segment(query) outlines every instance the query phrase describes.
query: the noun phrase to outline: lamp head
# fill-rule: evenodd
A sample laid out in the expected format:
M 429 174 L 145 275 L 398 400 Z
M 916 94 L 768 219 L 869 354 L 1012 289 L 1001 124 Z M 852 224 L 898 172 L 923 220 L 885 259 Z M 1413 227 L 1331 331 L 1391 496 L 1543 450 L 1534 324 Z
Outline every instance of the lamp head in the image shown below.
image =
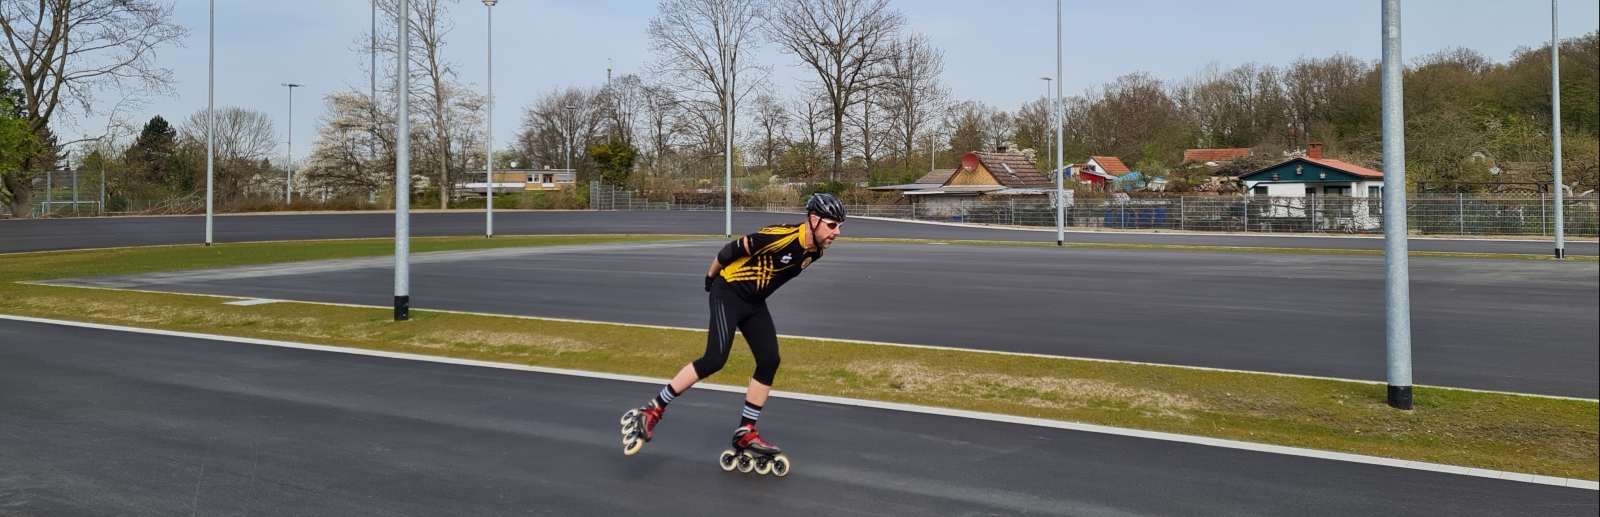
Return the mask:
M 491 7 L 495 6 L 498 0 L 483 0 L 484 5 Z

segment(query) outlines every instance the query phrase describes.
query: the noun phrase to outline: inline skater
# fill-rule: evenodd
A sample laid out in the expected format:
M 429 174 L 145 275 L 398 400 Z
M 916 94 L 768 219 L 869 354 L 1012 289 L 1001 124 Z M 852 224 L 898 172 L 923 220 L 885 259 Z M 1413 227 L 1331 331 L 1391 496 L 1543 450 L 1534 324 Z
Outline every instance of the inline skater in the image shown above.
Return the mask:
M 701 380 L 722 369 L 730 353 L 735 328 L 743 334 L 755 358 L 756 368 L 748 387 L 739 427 L 734 432 L 732 450 L 724 451 L 720 462 L 725 470 L 772 472 L 787 475 L 788 463 L 781 450 L 760 436 L 754 428 L 768 397 L 780 360 L 776 330 L 764 299 L 823 256 L 825 250 L 839 234 L 846 215 L 843 205 L 834 195 L 819 193 L 808 199 L 804 223 L 769 226 L 727 244 L 713 260 L 704 282 L 705 290 L 709 292 L 710 320 L 706 351 L 702 357 L 684 366 L 659 394 L 637 410 L 630 410 L 622 419 L 625 455 L 633 455 L 653 437 L 653 430 L 670 402 Z

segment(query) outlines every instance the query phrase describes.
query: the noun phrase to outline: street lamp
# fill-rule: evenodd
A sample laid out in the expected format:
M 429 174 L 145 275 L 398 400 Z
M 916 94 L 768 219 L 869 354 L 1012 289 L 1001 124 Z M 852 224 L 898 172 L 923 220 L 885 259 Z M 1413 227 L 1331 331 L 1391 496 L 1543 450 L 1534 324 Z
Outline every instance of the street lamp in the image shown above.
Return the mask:
M 281 83 L 281 85 L 289 89 L 289 110 L 287 136 L 288 160 L 286 164 L 286 195 L 285 200 L 286 204 L 291 203 L 292 189 L 292 171 L 293 167 L 292 160 L 292 93 L 294 88 L 299 87 L 303 87 L 304 85 L 292 83 Z
M 214 80 L 215 0 L 210 0 L 209 5 L 208 60 L 208 97 L 206 139 L 207 150 L 206 161 L 206 208 L 205 237 L 204 244 L 210 247 L 213 243 L 213 231 L 214 199 L 213 195 L 214 161 L 214 134 L 215 130 L 214 109 Z
M 1056 79 L 1053 84 L 1055 88 L 1055 97 L 1051 111 L 1056 134 L 1055 154 L 1057 202 L 1056 202 L 1057 242 L 1058 246 L 1064 246 L 1064 208 L 1065 204 L 1064 189 L 1065 174 L 1064 165 L 1064 116 L 1061 112 L 1062 108 L 1061 96 L 1062 84 L 1062 27 L 1063 23 L 1061 1 L 1057 0 L 1056 27 Z
M 397 38 L 396 67 L 396 99 L 397 103 L 396 124 L 395 236 L 394 321 L 409 321 L 409 240 L 410 236 L 409 215 L 410 182 L 409 155 L 410 150 L 409 131 L 409 4 L 408 0 L 397 0 L 396 17 Z
M 486 162 L 486 238 L 493 238 L 493 191 L 495 183 L 493 179 L 493 126 L 492 121 L 493 107 L 492 74 L 492 7 L 496 5 L 497 0 L 482 0 L 486 7 L 487 19 L 486 39 L 488 44 L 487 59 L 487 122 L 486 139 L 487 143 Z
M 566 170 L 572 173 L 571 162 L 572 137 L 571 133 L 574 113 L 578 106 L 568 105 L 564 107 L 568 112 L 566 137 L 567 143 L 566 148 Z

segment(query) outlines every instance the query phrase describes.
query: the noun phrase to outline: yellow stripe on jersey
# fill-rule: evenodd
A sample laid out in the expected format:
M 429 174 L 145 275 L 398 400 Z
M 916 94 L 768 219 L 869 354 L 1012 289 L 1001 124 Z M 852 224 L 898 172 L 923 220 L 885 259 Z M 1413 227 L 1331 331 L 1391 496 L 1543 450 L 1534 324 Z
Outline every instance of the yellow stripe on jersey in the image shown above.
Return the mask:
M 793 264 L 777 267 L 774 254 L 801 238 L 804 228 L 799 226 L 790 228 L 775 226 L 761 229 L 758 234 L 777 235 L 781 237 L 755 250 L 751 250 L 751 256 L 736 259 L 719 273 L 727 282 L 744 281 L 754 282 L 757 291 L 764 289 L 778 271 L 792 267 Z

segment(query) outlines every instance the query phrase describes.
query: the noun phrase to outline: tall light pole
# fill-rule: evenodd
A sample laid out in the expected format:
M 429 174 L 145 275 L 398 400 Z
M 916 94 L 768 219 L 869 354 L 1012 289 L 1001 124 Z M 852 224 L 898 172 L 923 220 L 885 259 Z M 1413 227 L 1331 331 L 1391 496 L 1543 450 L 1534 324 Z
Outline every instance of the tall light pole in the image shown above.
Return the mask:
M 1560 109 L 1559 69 L 1558 46 L 1559 48 L 1557 1 L 1552 0 L 1551 80 L 1553 155 L 1554 209 L 1555 224 L 1554 229 L 1554 255 L 1556 259 L 1564 258 L 1564 220 Z
M 1381 101 L 1382 109 L 1382 159 L 1384 166 L 1383 208 L 1385 247 L 1385 274 L 1387 401 L 1392 408 L 1412 410 L 1412 385 L 1411 336 L 1409 297 L 1409 273 L 1406 210 L 1405 163 L 1401 39 L 1400 0 L 1383 0 Z
M 208 97 L 206 137 L 207 141 L 206 176 L 206 201 L 205 246 L 211 246 L 213 241 L 214 190 L 213 186 L 214 170 L 214 137 L 215 129 L 214 106 L 214 89 L 215 5 L 215 0 L 211 0 L 209 4 L 208 61 Z
M 493 126 L 492 122 L 494 101 L 493 101 L 492 78 L 492 8 L 498 0 L 482 0 L 486 6 L 487 18 L 486 38 L 488 43 L 487 60 L 487 122 L 486 181 L 486 238 L 493 238 L 493 191 L 495 183 L 493 177 Z
M 725 147 L 725 237 L 731 238 L 732 230 L 732 164 L 733 106 L 734 86 L 731 76 L 733 65 L 728 55 L 728 49 L 725 35 L 720 47 L 724 89 L 724 111 L 723 115 Z M 724 20 L 724 28 L 729 24 Z
M 408 70 L 409 50 L 409 0 L 397 0 L 396 18 L 397 46 L 396 96 L 397 102 L 396 127 L 395 250 L 394 320 L 398 322 L 409 320 L 409 197 L 410 193 L 409 150 L 409 74 Z
M 289 91 L 289 104 L 287 138 L 288 160 L 286 163 L 286 195 L 285 200 L 286 204 L 292 202 L 292 172 L 293 168 L 292 159 L 292 110 L 293 106 L 292 97 L 293 88 L 305 86 L 304 85 L 292 83 L 282 83 L 281 85 L 287 87 Z
M 1064 246 L 1064 179 L 1065 174 L 1063 150 L 1064 144 L 1064 116 L 1061 112 L 1062 68 L 1062 55 L 1063 51 L 1062 38 L 1062 8 L 1061 1 L 1057 0 L 1056 4 L 1057 8 L 1056 18 L 1057 26 L 1056 64 L 1055 97 L 1052 107 L 1052 115 L 1056 132 L 1055 153 L 1055 171 L 1057 192 L 1057 212 L 1056 216 L 1057 228 L 1057 246 Z
M 369 34 L 369 55 L 370 59 L 369 74 L 369 101 L 375 112 L 377 106 L 376 91 L 376 60 L 377 46 L 376 33 L 377 27 L 376 23 L 377 13 L 376 0 L 371 0 L 371 30 Z M 375 160 L 377 156 L 376 149 L 377 132 L 375 120 L 372 130 L 372 137 L 369 141 L 369 156 Z M 376 203 L 376 187 L 369 194 L 369 200 Z

